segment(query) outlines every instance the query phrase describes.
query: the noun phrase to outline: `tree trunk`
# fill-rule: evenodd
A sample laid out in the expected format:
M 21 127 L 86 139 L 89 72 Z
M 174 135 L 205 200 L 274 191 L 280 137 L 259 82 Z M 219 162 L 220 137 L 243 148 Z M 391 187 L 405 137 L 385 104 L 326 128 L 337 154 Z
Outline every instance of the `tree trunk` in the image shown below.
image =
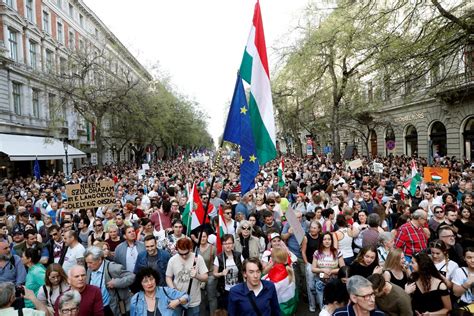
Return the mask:
M 340 139 L 338 122 L 339 116 L 339 110 L 338 105 L 334 104 L 333 107 L 331 115 L 331 135 L 333 151 L 333 158 L 335 162 L 339 162 L 340 160 Z

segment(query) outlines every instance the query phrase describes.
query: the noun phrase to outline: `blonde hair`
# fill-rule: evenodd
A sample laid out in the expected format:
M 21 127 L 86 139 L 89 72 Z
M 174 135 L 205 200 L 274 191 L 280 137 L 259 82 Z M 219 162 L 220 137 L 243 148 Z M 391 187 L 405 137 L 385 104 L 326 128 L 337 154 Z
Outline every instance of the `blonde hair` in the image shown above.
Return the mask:
M 384 265 L 384 269 L 386 270 L 399 269 L 404 270 L 404 266 L 403 268 L 400 263 L 402 252 L 403 251 L 399 248 L 395 248 L 391 250 L 390 250 L 385 261 Z
M 288 263 L 288 252 L 286 249 L 282 248 L 272 248 L 271 256 L 274 263 L 277 264 L 281 264 L 285 265 L 288 275 L 290 283 L 294 281 L 295 280 L 293 268 Z

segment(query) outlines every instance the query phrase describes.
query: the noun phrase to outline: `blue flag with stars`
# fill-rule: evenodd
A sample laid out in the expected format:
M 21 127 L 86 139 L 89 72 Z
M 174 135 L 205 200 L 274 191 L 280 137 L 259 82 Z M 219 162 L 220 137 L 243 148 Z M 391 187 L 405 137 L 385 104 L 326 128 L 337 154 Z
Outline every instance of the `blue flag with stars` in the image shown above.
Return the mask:
M 40 168 L 38 159 L 36 158 L 35 162 L 34 163 L 33 171 L 34 177 L 37 179 L 35 180 L 39 180 L 41 176 L 40 173 Z
M 238 75 L 229 112 L 223 137 L 224 142 L 225 141 L 231 142 L 240 146 L 240 171 L 241 193 L 243 195 L 255 187 L 255 178 L 259 171 L 259 165 L 256 153 L 254 140 L 250 120 L 247 100 L 240 75 Z

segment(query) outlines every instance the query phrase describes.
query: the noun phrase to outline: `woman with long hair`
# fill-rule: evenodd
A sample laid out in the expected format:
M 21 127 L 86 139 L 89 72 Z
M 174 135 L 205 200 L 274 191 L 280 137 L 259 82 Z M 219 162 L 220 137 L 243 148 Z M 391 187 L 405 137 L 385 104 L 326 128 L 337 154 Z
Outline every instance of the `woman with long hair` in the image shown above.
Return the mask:
M 340 267 L 345 266 L 342 254 L 334 247 L 333 235 L 329 232 L 325 232 L 322 236 L 322 241 L 319 246 L 318 250 L 314 253 L 312 265 L 312 272 L 316 274 L 315 282 L 316 296 L 318 303 L 321 309 L 323 305 L 323 293 L 325 285 L 331 279 L 336 277 Z
M 273 264 L 267 275 L 263 279 L 274 283 L 277 293 L 280 310 L 280 314 L 285 316 L 294 315 L 298 306 L 297 289 L 296 291 L 295 277 L 293 269 L 288 263 L 288 254 L 286 250 L 282 248 L 274 248 L 271 255 Z
M 307 290 L 309 307 L 310 311 L 315 311 L 316 307 L 314 283 L 314 273 L 312 272 L 312 268 L 313 256 L 316 250 L 318 249 L 321 242 L 321 224 L 317 221 L 311 221 L 309 225 L 309 231 L 305 235 L 302 242 L 301 247 L 302 256 L 306 267 L 305 271 L 307 286 Z
M 459 214 L 459 218 L 454 224 L 458 229 L 458 234 L 462 237 L 460 238 L 463 249 L 474 246 L 474 212 L 471 207 L 467 206 L 468 205 L 463 205 L 460 209 Z
M 171 316 L 175 314 L 176 307 L 181 306 L 186 307 L 189 302 L 189 296 L 185 293 L 172 288 L 158 286 L 160 279 L 159 273 L 154 269 L 150 267 L 145 267 L 138 272 L 135 279 L 135 284 L 140 291 L 131 298 L 130 316 L 139 316 L 154 315 Z
M 207 268 L 208 268 L 208 279 L 206 283 L 204 288 L 201 288 L 201 297 L 207 297 L 209 308 L 210 314 L 213 315 L 217 308 L 217 303 L 216 280 L 212 274 L 214 260 L 216 255 L 216 247 L 208 242 L 208 234 L 204 229 L 202 232 L 201 242 L 199 246 L 199 253 L 203 258 Z
M 342 254 L 344 259 L 345 265 L 350 265 L 354 258 L 354 254 L 352 246 L 353 236 L 353 229 L 348 225 L 344 214 L 339 214 L 336 218 L 336 224 L 339 228 L 334 233 L 337 244 L 336 249 L 337 247 Z
M 106 237 L 106 233 L 105 233 L 102 221 L 100 219 L 96 218 L 93 223 L 93 230 L 89 236 L 88 239 L 88 246 L 90 247 L 95 244 L 93 243 L 96 241 L 105 241 Z
M 381 266 L 379 266 L 377 250 L 374 246 L 367 246 L 363 247 L 354 261 L 350 266 L 351 275 L 360 275 L 366 278 L 373 274 L 380 274 L 383 270 Z
M 424 253 L 418 253 L 413 256 L 411 264 L 413 271 L 412 278 L 415 284 L 415 289 L 412 294 L 412 309 L 419 315 L 447 315 L 452 307 L 449 292 L 447 286 L 443 281 L 442 276 L 437 269 L 428 254 Z
M 328 208 L 323 210 L 322 211 L 322 216 L 324 220 L 324 222 L 322 226 L 322 232 L 324 233 L 329 232 L 333 232 L 334 230 L 334 225 L 333 221 L 334 219 L 335 213 L 334 209 L 330 208 Z
M 459 267 L 457 263 L 449 259 L 448 254 L 448 250 L 445 243 L 441 240 L 433 240 L 429 245 L 431 253 L 431 258 L 437 270 L 440 272 L 442 279 L 449 289 L 452 289 L 453 285 L 451 281 L 454 275 L 455 270 Z
M 362 247 L 363 236 L 362 232 L 364 232 L 369 227 L 367 221 L 368 215 L 366 211 L 364 210 L 360 210 L 357 214 L 357 220 L 354 222 L 353 227 L 353 246 L 354 254 L 357 254 L 363 246 Z
M 406 264 L 405 257 L 401 249 L 397 248 L 393 248 L 388 254 L 384 264 L 384 269 L 383 276 L 386 281 L 399 286 L 403 289 L 408 292 L 409 291 L 407 288 L 408 278 L 410 275 L 410 271 Z
M 37 296 L 38 300 L 44 303 L 52 313 L 50 314 L 54 314 L 54 306 L 56 301 L 65 291 L 69 289 L 69 285 L 67 281 L 67 276 L 62 267 L 62 266 L 56 263 L 51 263 L 46 270 L 45 279 L 45 283 L 39 290 Z

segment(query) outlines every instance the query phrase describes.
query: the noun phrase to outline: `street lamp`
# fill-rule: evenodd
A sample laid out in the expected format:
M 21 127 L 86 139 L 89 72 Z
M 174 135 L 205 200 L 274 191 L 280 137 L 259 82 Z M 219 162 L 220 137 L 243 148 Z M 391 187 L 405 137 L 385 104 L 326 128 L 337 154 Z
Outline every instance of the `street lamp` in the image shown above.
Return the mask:
M 66 138 L 63 142 L 64 149 L 65 153 L 66 167 L 66 178 L 68 178 L 69 174 L 69 169 L 68 152 L 68 142 Z

